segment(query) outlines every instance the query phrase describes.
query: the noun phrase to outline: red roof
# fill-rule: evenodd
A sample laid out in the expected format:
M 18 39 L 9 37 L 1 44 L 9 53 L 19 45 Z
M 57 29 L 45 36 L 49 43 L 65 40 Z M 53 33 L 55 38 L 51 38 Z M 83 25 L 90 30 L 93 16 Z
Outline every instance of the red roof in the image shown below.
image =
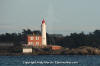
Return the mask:
M 44 18 L 42 21 L 42 24 L 46 23 L 45 22 Z

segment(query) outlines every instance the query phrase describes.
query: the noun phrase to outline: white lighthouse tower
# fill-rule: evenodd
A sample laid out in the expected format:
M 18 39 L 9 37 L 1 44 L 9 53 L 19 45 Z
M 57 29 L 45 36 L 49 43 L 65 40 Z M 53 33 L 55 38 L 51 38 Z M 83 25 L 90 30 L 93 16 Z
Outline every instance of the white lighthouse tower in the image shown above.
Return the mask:
M 46 33 L 46 26 L 44 18 L 41 25 L 42 37 L 42 44 L 43 46 L 47 46 Z

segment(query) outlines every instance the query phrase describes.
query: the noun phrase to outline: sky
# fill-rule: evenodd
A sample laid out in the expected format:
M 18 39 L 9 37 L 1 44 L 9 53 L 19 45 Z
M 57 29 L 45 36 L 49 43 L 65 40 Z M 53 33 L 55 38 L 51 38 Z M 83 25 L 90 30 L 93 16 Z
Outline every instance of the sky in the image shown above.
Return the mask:
M 44 18 L 46 22 L 47 26 L 47 32 L 51 34 L 57 34 L 70 35 L 68 34 L 76 32 L 78 33 L 82 32 L 87 33 L 92 32 L 97 29 L 100 29 L 100 0 L 0 0 L 0 34 L 3 33 L 7 32 L 9 33 L 18 32 L 22 32 L 22 29 L 40 30 L 41 30 L 41 23 L 43 19 Z

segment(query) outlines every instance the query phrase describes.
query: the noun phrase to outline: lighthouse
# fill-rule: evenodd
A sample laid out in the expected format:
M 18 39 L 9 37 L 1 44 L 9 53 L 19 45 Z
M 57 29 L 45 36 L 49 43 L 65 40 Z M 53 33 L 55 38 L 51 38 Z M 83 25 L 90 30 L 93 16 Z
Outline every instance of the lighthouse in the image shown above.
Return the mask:
M 43 18 L 41 26 L 42 38 L 42 46 L 47 46 L 46 33 L 46 27 L 45 20 Z

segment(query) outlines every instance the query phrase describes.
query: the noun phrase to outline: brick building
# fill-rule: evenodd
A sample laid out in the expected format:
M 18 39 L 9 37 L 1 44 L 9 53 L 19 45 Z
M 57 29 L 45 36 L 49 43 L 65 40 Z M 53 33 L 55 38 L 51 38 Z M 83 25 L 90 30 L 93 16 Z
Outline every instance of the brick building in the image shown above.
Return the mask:
M 40 35 L 28 35 L 28 45 L 35 46 L 42 46 L 42 36 Z

